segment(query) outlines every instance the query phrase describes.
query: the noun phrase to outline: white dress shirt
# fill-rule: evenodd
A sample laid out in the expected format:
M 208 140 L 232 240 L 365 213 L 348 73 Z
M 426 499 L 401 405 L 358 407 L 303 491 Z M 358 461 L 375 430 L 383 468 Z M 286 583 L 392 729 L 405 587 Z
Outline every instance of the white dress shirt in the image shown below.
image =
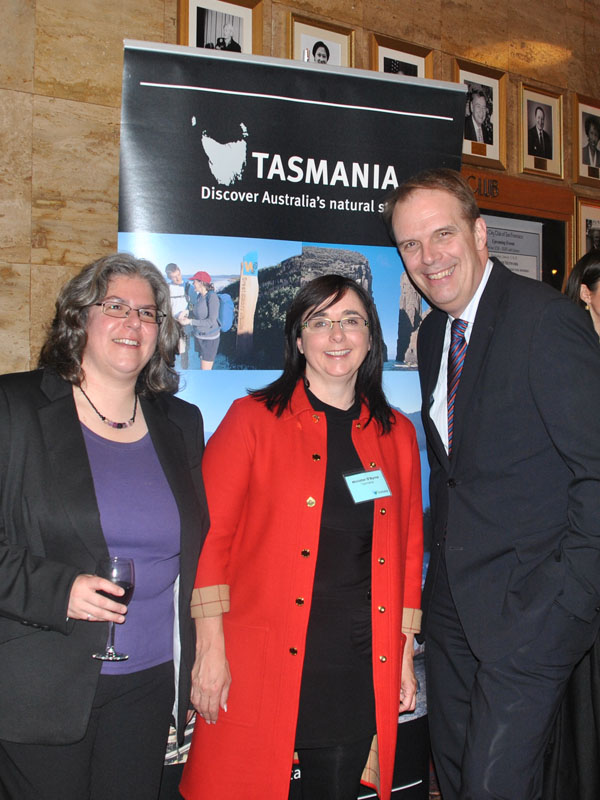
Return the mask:
M 451 324 L 454 318 L 448 315 L 439 373 L 436 385 L 431 398 L 430 416 L 436 427 L 448 453 L 448 423 L 447 400 L 447 377 L 448 355 L 451 337 Z M 474 295 L 460 316 L 460 318 L 468 323 L 465 333 L 465 340 L 469 343 L 474 322 L 480 300 L 490 275 L 493 264 L 488 258 L 481 281 Z

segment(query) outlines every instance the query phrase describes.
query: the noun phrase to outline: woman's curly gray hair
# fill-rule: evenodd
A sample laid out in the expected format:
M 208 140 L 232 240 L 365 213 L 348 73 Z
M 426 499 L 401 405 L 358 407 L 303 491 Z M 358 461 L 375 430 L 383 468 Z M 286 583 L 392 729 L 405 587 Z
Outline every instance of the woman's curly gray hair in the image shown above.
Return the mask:
M 118 276 L 139 277 L 147 281 L 152 290 L 157 308 L 165 314 L 159 329 L 155 352 L 138 377 L 136 389 L 140 394 L 150 395 L 159 392 L 175 393 L 179 385 L 179 377 L 173 366 L 180 333 L 178 323 L 172 318 L 169 288 L 160 271 L 150 261 L 135 258 L 129 254 L 120 253 L 104 257 L 84 267 L 81 272 L 63 286 L 57 298 L 55 315 L 40 353 L 38 367 L 51 367 L 66 380 L 79 386 L 84 378 L 82 359 L 87 341 L 86 329 L 90 306 L 103 300 L 106 296 L 109 281 Z

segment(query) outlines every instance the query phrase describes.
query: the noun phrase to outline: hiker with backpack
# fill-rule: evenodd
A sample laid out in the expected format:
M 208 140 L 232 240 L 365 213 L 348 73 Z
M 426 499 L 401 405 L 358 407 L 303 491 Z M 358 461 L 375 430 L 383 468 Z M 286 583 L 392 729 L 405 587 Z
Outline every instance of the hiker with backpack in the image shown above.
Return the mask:
M 198 271 L 192 277 L 192 281 L 197 294 L 196 302 L 192 310 L 193 317 L 188 321 L 193 325 L 196 352 L 200 355 L 202 370 L 211 370 L 218 351 L 221 329 L 219 322 L 219 313 L 220 303 L 219 298 L 214 288 L 211 277 L 206 271 Z

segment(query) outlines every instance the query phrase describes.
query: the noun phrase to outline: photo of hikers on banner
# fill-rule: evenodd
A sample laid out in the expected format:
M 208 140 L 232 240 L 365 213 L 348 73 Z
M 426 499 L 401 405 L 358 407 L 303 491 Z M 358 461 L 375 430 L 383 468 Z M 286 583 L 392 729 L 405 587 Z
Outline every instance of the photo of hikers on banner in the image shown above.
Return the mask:
M 176 365 L 179 370 L 196 369 L 209 370 L 213 368 L 219 347 L 221 332 L 228 332 L 233 325 L 235 313 L 233 301 L 228 293 L 217 293 L 210 274 L 205 271 L 198 271 L 185 282 L 180 269 L 175 263 L 171 263 L 164 269 L 170 283 L 172 311 L 181 328 L 181 336 Z

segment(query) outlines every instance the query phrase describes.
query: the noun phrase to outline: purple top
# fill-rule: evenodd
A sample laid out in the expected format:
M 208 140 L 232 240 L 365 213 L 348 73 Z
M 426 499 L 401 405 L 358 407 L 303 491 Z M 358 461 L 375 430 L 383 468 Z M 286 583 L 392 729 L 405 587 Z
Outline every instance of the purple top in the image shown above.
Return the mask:
M 120 662 L 103 662 L 102 674 L 122 674 L 136 672 L 171 660 L 173 656 L 174 600 L 173 586 L 179 572 L 180 524 L 178 508 L 157 456 L 149 434 L 134 443 L 115 442 L 101 437 L 82 425 L 83 432 L 92 473 L 103 533 L 111 556 L 131 557 L 134 561 L 135 587 L 125 623 L 116 626 L 115 643 L 117 650 L 128 654 L 130 659 Z

